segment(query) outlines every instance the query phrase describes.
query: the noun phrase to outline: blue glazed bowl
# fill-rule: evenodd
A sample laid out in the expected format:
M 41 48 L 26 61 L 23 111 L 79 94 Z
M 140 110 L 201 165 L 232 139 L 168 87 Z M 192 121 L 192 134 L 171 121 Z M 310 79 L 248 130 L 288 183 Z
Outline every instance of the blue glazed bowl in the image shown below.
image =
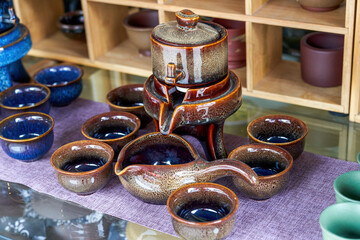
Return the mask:
M 7 155 L 13 158 L 27 162 L 36 160 L 40 158 L 49 151 L 53 143 L 54 135 L 53 133 L 54 121 L 49 115 L 37 112 L 29 112 L 25 113 L 19 113 L 6 118 L 0 122 L 0 139 L 2 148 Z
M 35 81 L 38 83 L 43 84 L 50 88 L 51 91 L 50 102 L 53 106 L 65 106 L 69 104 L 77 98 L 81 94 L 83 84 L 82 83 L 83 70 L 79 67 L 72 65 L 66 64 L 68 65 L 57 65 L 45 68 L 37 72 L 34 76 Z
M 11 87 L 0 93 L 0 101 L 1 113 L 3 117 L 7 117 L 17 113 L 26 112 L 40 112 L 48 114 L 50 110 L 50 89 L 44 85 L 33 83 L 27 84 L 21 84 Z

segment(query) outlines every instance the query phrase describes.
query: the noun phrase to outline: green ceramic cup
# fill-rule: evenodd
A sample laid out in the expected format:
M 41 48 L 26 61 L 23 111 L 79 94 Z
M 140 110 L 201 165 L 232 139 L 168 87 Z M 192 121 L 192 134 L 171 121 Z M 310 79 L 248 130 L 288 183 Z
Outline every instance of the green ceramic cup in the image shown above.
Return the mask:
M 337 203 L 346 202 L 354 202 L 360 204 L 360 171 L 350 171 L 352 172 L 347 172 L 343 174 L 342 174 L 336 178 L 333 185 L 335 193 Z
M 339 203 L 332 205 L 327 208 L 321 213 L 319 221 L 321 227 L 324 240 L 348 240 L 360 239 L 360 204 L 347 202 L 348 203 Z

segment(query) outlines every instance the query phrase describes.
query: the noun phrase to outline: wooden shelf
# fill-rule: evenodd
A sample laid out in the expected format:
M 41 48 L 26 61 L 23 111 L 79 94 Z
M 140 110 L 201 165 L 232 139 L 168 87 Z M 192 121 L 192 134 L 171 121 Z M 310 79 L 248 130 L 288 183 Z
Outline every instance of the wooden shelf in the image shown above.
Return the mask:
M 340 112 L 344 111 L 341 105 L 341 87 L 325 88 L 315 87 L 304 82 L 301 77 L 300 67 L 300 63 L 288 61 L 281 61 L 274 69 L 255 85 L 252 92 L 247 95 L 259 96 L 263 94 L 263 97 L 272 100 L 294 104 L 299 104 L 310 107 Z
M 345 18 L 346 12 L 345 3 L 342 4 L 341 7 L 333 11 L 320 13 L 308 11 L 303 9 L 296 0 L 271 0 L 252 15 L 255 17 L 252 21 L 254 22 L 286 27 L 294 28 L 298 28 L 318 31 L 322 31 L 343 34 L 347 33 L 347 30 L 345 26 Z
M 116 5 L 120 5 L 134 7 L 144 8 L 155 9 L 159 9 L 159 6 L 157 0 L 88 0 L 88 2 L 96 2 L 110 4 Z

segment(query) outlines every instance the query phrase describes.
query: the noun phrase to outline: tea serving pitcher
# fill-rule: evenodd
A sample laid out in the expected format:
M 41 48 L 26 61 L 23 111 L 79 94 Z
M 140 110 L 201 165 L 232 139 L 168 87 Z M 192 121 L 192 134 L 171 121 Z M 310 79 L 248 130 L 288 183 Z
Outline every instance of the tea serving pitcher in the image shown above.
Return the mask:
M 206 182 L 211 182 L 225 176 L 233 176 L 243 180 L 246 184 L 242 186 L 250 191 L 258 184 L 258 176 L 250 167 L 240 161 L 223 159 L 209 162 L 201 158 L 193 147 L 184 139 L 174 134 L 170 134 L 165 136 L 158 132 L 146 134 L 140 137 L 127 144 L 120 152 L 115 168 L 115 172 L 122 184 L 132 195 L 145 202 L 156 204 L 165 204 L 170 194 L 180 187 L 193 183 Z

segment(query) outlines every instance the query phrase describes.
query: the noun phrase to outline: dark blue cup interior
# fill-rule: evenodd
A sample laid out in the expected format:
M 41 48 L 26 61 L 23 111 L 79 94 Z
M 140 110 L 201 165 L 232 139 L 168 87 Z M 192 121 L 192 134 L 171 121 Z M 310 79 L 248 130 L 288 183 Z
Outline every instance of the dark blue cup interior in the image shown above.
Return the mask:
M 1 129 L 1 135 L 5 138 L 14 140 L 27 139 L 38 137 L 46 132 L 51 128 L 52 124 L 52 120 L 45 116 L 39 115 L 33 114 L 35 115 L 29 115 L 16 117 L 4 122 Z
M 60 66 L 55 66 L 47 68 L 44 69 L 37 73 L 34 77 L 37 82 L 50 86 L 63 85 L 65 85 L 77 79 L 81 76 L 82 72 L 80 69 L 75 66 L 67 65 L 58 65 Z
M 28 86 L 20 86 L 17 88 L 11 91 L 7 92 L 5 92 L 2 99 L 2 103 L 4 106 L 11 107 L 18 107 L 33 106 L 46 98 L 48 94 L 48 92 L 45 88 L 38 86 L 30 86 L 26 85 Z

